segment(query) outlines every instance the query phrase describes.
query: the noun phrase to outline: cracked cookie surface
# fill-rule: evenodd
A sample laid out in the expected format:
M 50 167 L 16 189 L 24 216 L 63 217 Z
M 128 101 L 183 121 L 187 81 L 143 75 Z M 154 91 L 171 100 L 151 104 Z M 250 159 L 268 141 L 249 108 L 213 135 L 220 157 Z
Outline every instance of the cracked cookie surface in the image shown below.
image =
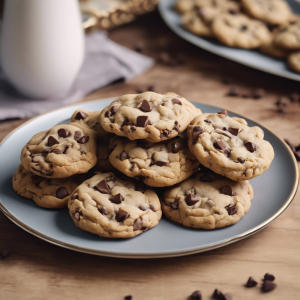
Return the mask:
M 160 202 L 157 195 L 151 190 L 146 188 L 143 184 L 135 185 L 133 181 L 124 181 L 118 178 L 112 173 L 104 173 L 95 176 L 86 181 L 76 189 L 71 196 L 68 204 L 70 215 L 77 227 L 103 237 L 116 238 L 130 238 L 142 233 L 151 228 L 155 227 L 161 218 L 162 214 Z
M 163 95 L 152 92 L 146 92 L 139 94 L 130 94 L 122 96 L 114 101 L 107 107 L 102 112 L 100 116 L 101 124 L 106 131 L 114 133 L 120 136 L 125 136 L 132 140 L 141 139 L 145 139 L 151 142 L 158 142 L 172 138 L 184 131 L 194 117 L 202 112 L 191 103 L 184 98 L 175 94 L 171 93 Z
M 73 114 L 70 120 L 74 123 L 78 123 L 82 125 L 87 127 L 92 130 L 96 133 L 97 137 L 104 138 L 104 139 L 108 138 L 110 134 L 104 130 L 100 122 L 100 117 L 101 111 L 95 111 L 91 112 L 87 110 L 83 109 L 77 109 Z
M 88 174 L 75 175 L 71 177 L 67 178 L 44 178 L 24 169 L 24 167 L 20 164 L 13 178 L 13 187 L 16 192 L 21 196 L 34 200 L 35 203 L 41 207 L 48 208 L 61 208 L 67 206 L 69 196 L 76 188 L 79 185 L 88 178 Z
M 270 33 L 266 26 L 260 21 L 251 19 L 245 15 L 241 14 L 221 14 L 216 18 L 215 18 L 212 24 L 212 30 L 216 38 L 222 43 L 228 46 L 249 49 L 257 48 L 261 46 L 263 42 L 270 39 Z
M 113 138 L 110 143 L 110 148 L 113 150 L 109 158 L 112 165 L 127 176 L 138 178 L 146 184 L 150 186 L 157 187 L 171 186 L 184 180 L 197 171 L 199 164 L 198 160 L 189 150 L 186 137 L 183 134 L 172 139 L 157 143 L 153 143 L 143 140 L 139 140 L 131 141 L 125 138 L 117 137 Z
M 233 117 L 232 118 L 227 115 L 227 111 L 223 110 L 221 113 L 215 114 L 206 113 L 195 118 L 191 123 L 187 130 L 189 148 L 195 155 L 201 164 L 217 173 L 238 181 L 250 179 L 260 175 L 268 169 L 274 157 L 274 151 L 271 145 L 268 141 L 263 140 L 264 134 L 261 128 L 256 126 L 248 128 L 247 123 L 244 119 Z
M 52 178 L 62 178 L 69 177 L 75 174 L 85 173 L 93 167 L 97 161 L 97 152 L 96 137 L 94 132 L 86 127 L 76 123 L 72 123 L 68 125 L 63 124 L 55 126 L 48 130 L 39 133 L 32 137 L 30 141 L 26 144 L 22 150 L 20 160 L 25 169 L 43 177 Z
M 292 13 L 288 4 L 283 0 L 241 0 L 241 4 L 243 9 L 248 15 L 252 17 L 266 22 L 273 25 L 281 25 L 287 23 L 291 17 Z
M 248 181 L 242 181 L 236 182 L 208 171 L 206 172 L 200 172 L 193 178 L 188 179 L 175 187 L 165 192 L 162 197 L 162 208 L 163 212 L 169 219 L 187 227 L 209 229 L 213 229 L 225 227 L 237 223 L 248 211 L 251 205 L 251 201 L 253 197 L 253 190 Z

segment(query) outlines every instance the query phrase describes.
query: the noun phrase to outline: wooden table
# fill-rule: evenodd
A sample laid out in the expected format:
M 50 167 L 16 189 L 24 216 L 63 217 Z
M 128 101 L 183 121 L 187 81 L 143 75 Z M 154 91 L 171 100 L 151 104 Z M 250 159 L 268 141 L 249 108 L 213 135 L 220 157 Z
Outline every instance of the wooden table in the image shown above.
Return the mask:
M 287 210 L 269 226 L 255 235 L 236 243 L 210 252 L 178 258 L 146 260 L 134 260 L 100 257 L 79 253 L 52 245 L 33 236 L 16 226 L 0 213 L 0 249 L 7 247 L 12 250 L 10 256 L 4 260 L 0 260 L 0 299 L 101 299 L 118 300 L 131 293 L 134 300 L 168 299 L 175 300 L 186 299 L 195 290 L 200 289 L 204 299 L 209 299 L 215 288 L 232 293 L 234 299 L 300 299 L 300 193 L 298 192 L 294 200 Z M 165 49 L 185 56 L 185 63 L 177 66 L 157 64 L 148 72 L 127 83 L 118 83 L 88 95 L 84 100 L 117 96 L 154 86 L 155 91 L 162 93 L 173 91 L 191 100 L 222 106 L 255 119 L 272 129 L 280 136 L 296 144 L 300 144 L 300 104 L 289 104 L 286 114 L 279 113 L 275 104 L 278 96 L 286 96 L 293 92 L 300 91 L 299 84 L 257 71 L 229 61 L 199 49 L 180 39 L 167 28 L 157 13 L 153 13 L 142 20 L 110 32 L 110 38 L 127 47 L 134 49 L 138 41 L 145 44 L 144 54 L 157 58 L 160 52 Z M 278 287 L 270 293 L 262 294 L 259 288 L 247 289 L 243 286 L 250 275 L 260 281 L 266 272 L 275 274 Z M 262 99 L 258 100 L 224 96 L 232 85 L 236 86 L 246 92 L 258 87 L 264 88 L 268 94 Z M 0 122 L 0 140 L 7 134 L 26 120 L 15 120 Z M 234 84 L 230 85 L 222 83 L 223 78 L 230 76 Z

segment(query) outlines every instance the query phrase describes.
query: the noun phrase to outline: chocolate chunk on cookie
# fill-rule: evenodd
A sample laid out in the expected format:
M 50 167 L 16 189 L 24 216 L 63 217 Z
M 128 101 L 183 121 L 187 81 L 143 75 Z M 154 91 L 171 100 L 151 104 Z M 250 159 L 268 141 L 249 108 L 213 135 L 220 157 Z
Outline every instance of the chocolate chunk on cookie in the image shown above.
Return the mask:
M 225 114 L 207 114 L 200 115 L 193 120 L 187 130 L 190 150 L 197 158 L 201 164 L 217 173 L 225 176 L 233 180 L 239 181 L 253 178 L 260 175 L 268 169 L 274 157 L 274 151 L 270 143 L 262 139 L 265 133 L 258 127 L 248 127 L 246 121 L 243 119 L 232 117 L 232 118 Z M 194 131 L 200 126 L 204 130 L 195 138 Z
M 103 237 L 116 238 L 129 238 L 145 232 L 146 230 L 156 226 L 161 218 L 162 213 L 159 198 L 152 190 L 146 188 L 141 191 L 137 190 L 133 181 L 124 181 L 118 178 L 112 173 L 104 173 L 95 176 L 84 182 L 74 190 L 68 204 L 70 215 L 77 227 Z
M 62 178 L 69 177 L 75 174 L 85 173 L 93 167 L 97 161 L 97 157 L 96 153 L 97 149 L 96 142 L 96 137 L 94 132 L 86 127 L 76 123 L 72 123 L 69 125 L 58 125 L 48 130 L 36 134 L 23 148 L 21 154 L 21 162 L 25 169 L 43 177 L 52 178 Z
M 191 178 L 168 190 L 162 195 L 162 209 L 164 214 L 171 220 L 187 227 L 210 229 L 222 228 L 236 223 L 247 213 L 251 205 L 251 201 L 253 197 L 253 190 L 248 180 L 237 182 L 227 178 L 210 172 L 214 177 L 214 181 L 207 182 L 202 180 L 207 174 L 200 171 L 194 178 Z M 232 194 L 224 193 L 224 186 L 227 191 L 232 189 Z
M 188 125 L 195 116 L 202 112 L 195 107 L 188 101 L 182 97 L 172 93 L 163 95 L 152 92 L 146 92 L 141 94 L 131 94 L 125 95 L 119 98 L 103 110 L 100 116 L 101 123 L 104 129 L 117 135 L 127 137 L 132 140 L 141 139 L 145 139 L 151 142 L 158 142 L 173 138 L 186 129 Z

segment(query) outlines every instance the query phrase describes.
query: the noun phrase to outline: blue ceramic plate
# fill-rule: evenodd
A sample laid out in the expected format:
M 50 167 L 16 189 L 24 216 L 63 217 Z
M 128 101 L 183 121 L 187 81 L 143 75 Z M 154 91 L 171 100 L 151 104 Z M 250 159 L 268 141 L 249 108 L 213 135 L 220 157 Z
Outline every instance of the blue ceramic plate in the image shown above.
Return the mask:
M 238 223 L 232 226 L 212 231 L 186 228 L 163 217 L 158 226 L 132 239 L 106 239 L 84 231 L 76 227 L 69 215 L 67 209 L 48 210 L 39 207 L 31 200 L 18 196 L 12 188 L 12 178 L 20 162 L 19 158 L 21 150 L 34 134 L 59 124 L 71 122 L 69 118 L 75 109 L 82 108 L 92 111 L 101 110 L 112 102 L 113 98 L 73 105 L 53 111 L 35 118 L 22 125 L 5 138 L 0 147 L 0 208 L 7 217 L 20 227 L 34 235 L 51 243 L 73 250 L 99 255 L 130 258 L 146 258 L 180 256 L 209 250 L 229 244 L 251 235 L 264 228 L 285 210 L 292 200 L 296 192 L 298 181 L 298 171 L 297 164 L 291 152 L 284 142 L 272 132 L 253 121 L 246 119 L 250 126 L 258 125 L 264 129 L 266 139 L 273 145 L 275 152 L 275 158 L 267 172 L 251 181 L 254 191 L 254 196 L 251 209 Z M 221 108 L 203 104 L 193 103 L 204 112 L 217 113 Z M 241 116 L 230 112 L 230 116 Z
M 161 0 L 159 3 L 159 10 L 162 17 L 166 23 L 177 35 L 201 48 L 218 55 L 250 67 L 276 75 L 298 81 L 300 81 L 300 75 L 288 69 L 286 62 L 287 61 L 274 58 L 261 53 L 255 50 L 247 50 L 229 47 L 223 45 L 217 41 L 212 39 L 207 39 L 194 35 L 183 28 L 180 23 L 181 18 L 179 14 L 172 9 L 173 5 L 177 0 Z M 300 3 L 293 0 L 286 0 L 296 14 L 300 14 Z

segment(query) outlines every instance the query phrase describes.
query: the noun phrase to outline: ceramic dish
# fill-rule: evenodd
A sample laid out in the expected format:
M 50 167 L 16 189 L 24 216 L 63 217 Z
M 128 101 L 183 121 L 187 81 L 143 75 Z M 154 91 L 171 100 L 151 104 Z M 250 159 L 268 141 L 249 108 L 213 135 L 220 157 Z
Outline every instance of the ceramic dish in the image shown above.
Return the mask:
M 298 81 L 300 81 L 300 75 L 294 72 L 289 69 L 285 60 L 280 60 L 261 53 L 256 50 L 250 50 L 228 47 L 212 39 L 207 39 L 194 35 L 183 28 L 180 23 L 181 21 L 181 16 L 173 10 L 173 5 L 177 0 L 161 0 L 159 3 L 159 10 L 162 17 L 166 23 L 177 35 L 201 48 L 213 53 L 231 60 L 256 69 L 279 76 Z M 286 0 L 296 14 L 300 14 L 300 3 L 293 0 Z
M 273 145 L 275 152 L 275 158 L 267 172 L 251 181 L 254 191 L 254 198 L 249 212 L 236 224 L 232 226 L 212 231 L 186 228 L 163 217 L 158 226 L 132 239 L 106 239 L 84 231 L 76 227 L 66 209 L 49 210 L 38 207 L 33 201 L 19 196 L 15 193 L 12 187 L 12 177 L 20 162 L 19 158 L 21 150 L 31 137 L 38 132 L 52 127 L 58 124 L 69 123 L 69 118 L 76 109 L 81 108 L 92 111 L 101 110 L 112 102 L 113 98 L 101 101 L 99 100 L 65 107 L 34 118 L 16 129 L 3 140 L 0 147 L 0 209 L 11 221 L 30 233 L 49 242 L 69 249 L 98 255 L 128 258 L 150 258 L 180 256 L 209 250 L 229 244 L 249 236 L 264 228 L 284 211 L 291 202 L 296 192 L 299 177 L 297 163 L 292 153 L 283 140 L 267 129 L 253 121 L 246 118 L 250 126 L 259 125 L 264 130 L 266 139 Z M 193 103 L 204 112 L 219 112 L 221 108 L 198 103 Z M 241 116 L 230 112 L 230 116 Z

